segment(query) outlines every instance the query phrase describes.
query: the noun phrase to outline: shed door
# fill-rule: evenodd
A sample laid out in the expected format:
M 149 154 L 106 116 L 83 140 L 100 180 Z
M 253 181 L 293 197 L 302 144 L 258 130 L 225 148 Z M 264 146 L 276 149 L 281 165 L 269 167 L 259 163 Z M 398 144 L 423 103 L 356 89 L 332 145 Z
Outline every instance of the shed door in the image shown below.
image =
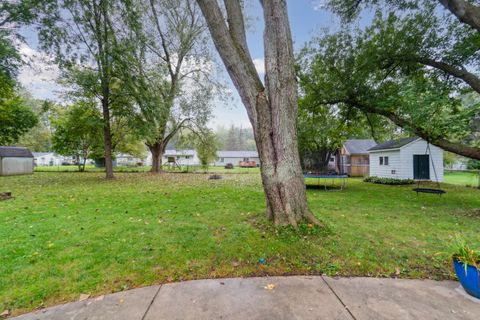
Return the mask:
M 413 156 L 414 179 L 425 180 L 429 180 L 430 178 L 429 161 L 429 155 L 413 155 Z

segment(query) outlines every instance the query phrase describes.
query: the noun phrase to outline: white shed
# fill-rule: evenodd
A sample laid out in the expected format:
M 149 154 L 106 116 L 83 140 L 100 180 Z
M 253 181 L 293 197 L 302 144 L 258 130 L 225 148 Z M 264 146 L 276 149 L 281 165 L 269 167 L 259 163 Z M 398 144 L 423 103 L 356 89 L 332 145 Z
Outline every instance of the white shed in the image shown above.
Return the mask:
M 27 148 L 19 147 L 0 147 L 0 176 L 14 175 L 33 174 L 34 165 L 33 154 Z
M 388 141 L 377 145 L 369 149 L 370 176 L 374 176 L 388 178 L 408 179 L 423 180 L 433 180 L 443 181 L 444 172 L 443 163 L 443 150 L 418 137 L 412 137 Z

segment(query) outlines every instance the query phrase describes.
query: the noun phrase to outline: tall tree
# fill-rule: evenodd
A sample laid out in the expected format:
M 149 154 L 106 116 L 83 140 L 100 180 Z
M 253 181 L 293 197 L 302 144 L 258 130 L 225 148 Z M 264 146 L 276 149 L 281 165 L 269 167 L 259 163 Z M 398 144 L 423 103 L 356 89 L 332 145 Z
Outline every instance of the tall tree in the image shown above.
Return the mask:
M 261 173 L 267 204 L 267 217 L 273 221 L 275 225 L 296 225 L 304 219 L 315 223 L 319 223 L 309 209 L 307 203 L 304 180 L 300 163 L 297 141 L 297 84 L 295 72 L 292 41 L 287 12 L 286 0 L 261 0 L 265 25 L 264 37 L 265 59 L 265 86 L 256 70 L 247 45 L 242 5 L 240 0 L 224 0 L 226 17 L 217 0 L 197 0 L 205 18 L 216 48 L 242 100 L 255 133 L 255 138 L 261 161 Z
M 216 86 L 209 76 L 213 69 L 205 39 L 206 28 L 199 9 L 194 0 L 179 1 L 175 0 L 150 0 L 146 2 L 140 1 L 126 2 L 124 18 L 127 29 L 124 35 L 130 48 L 124 51 L 131 53 L 124 55 L 126 88 L 136 106 L 133 125 L 144 139 L 152 155 L 152 172 L 160 172 L 162 156 L 169 141 L 184 127 L 205 126 L 211 112 L 211 99 Z
M 118 97 L 113 93 L 119 84 L 118 79 L 115 75 L 116 62 L 121 54 L 118 50 L 115 34 L 114 23 L 118 17 L 119 2 L 115 0 L 57 0 L 58 11 L 53 14 L 53 23 L 46 24 L 40 34 L 40 38 L 44 48 L 56 54 L 57 59 L 64 68 L 73 69 L 80 76 L 75 79 L 83 81 L 89 81 L 89 83 L 81 82 L 76 84 L 90 88 L 89 95 L 96 97 L 102 111 L 103 125 L 104 154 L 107 180 L 113 178 L 112 153 L 112 141 L 111 118 L 112 109 Z M 80 72 L 84 73 L 82 78 Z

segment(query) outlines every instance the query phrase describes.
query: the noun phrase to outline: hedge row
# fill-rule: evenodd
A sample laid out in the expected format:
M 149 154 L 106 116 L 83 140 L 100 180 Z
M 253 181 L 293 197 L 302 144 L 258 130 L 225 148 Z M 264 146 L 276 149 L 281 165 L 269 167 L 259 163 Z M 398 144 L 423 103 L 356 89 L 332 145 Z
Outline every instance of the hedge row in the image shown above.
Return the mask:
M 378 184 L 395 185 L 404 185 L 413 184 L 416 182 L 412 179 L 407 179 L 387 178 L 383 178 L 374 176 L 370 176 L 363 179 L 364 182 L 369 182 Z

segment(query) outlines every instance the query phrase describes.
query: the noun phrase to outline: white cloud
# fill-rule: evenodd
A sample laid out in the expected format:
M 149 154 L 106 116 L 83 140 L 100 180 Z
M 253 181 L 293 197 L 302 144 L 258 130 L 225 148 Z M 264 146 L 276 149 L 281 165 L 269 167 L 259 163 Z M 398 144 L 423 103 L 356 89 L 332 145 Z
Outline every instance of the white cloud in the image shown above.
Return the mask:
M 53 63 L 53 59 L 49 56 L 34 49 L 23 43 L 19 47 L 19 51 L 23 59 L 26 63 L 20 70 L 18 78 L 19 81 L 22 85 L 34 98 L 45 99 L 56 99 L 58 92 L 63 89 L 56 82 L 60 74 L 58 66 Z
M 325 1 L 320 1 L 316 0 L 318 1 L 312 1 L 313 10 L 317 11 L 321 11 L 327 9 L 327 5 Z
M 265 74 L 265 63 L 264 58 L 257 58 L 252 60 L 258 73 L 262 75 Z

